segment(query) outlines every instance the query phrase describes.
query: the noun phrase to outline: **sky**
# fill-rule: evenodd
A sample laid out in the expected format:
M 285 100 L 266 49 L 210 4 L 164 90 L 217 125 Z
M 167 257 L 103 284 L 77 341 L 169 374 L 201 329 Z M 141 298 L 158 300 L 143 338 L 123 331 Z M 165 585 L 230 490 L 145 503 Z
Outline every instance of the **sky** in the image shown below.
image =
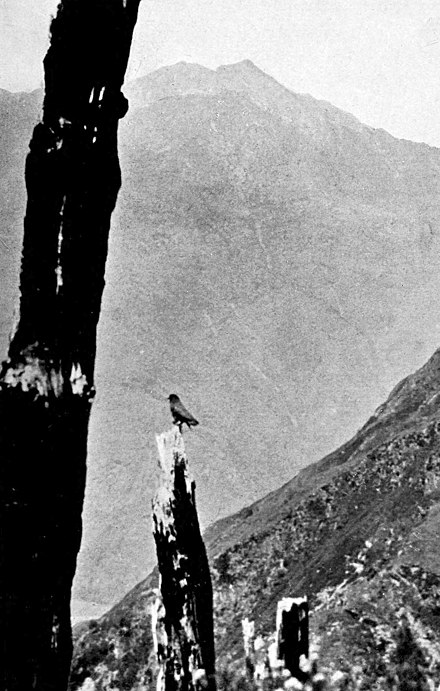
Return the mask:
M 142 0 L 127 79 L 133 79 L 163 66 L 182 61 L 198 63 L 211 68 L 248 59 L 293 91 L 309 93 L 314 97 L 326 100 L 358 117 L 364 123 L 385 129 L 395 136 L 440 146 L 440 3 L 436 0 Z M 57 0 L 0 0 L 0 87 L 11 91 L 30 90 L 43 85 L 42 60 L 47 49 L 50 15 L 55 13 Z

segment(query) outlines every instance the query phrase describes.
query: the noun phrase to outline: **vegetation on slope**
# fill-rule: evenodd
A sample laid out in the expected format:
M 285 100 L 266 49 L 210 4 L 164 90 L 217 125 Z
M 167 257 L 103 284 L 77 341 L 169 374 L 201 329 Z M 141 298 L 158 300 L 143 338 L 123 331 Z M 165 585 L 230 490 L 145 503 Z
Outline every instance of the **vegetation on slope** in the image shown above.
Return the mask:
M 358 688 L 382 688 L 385 683 L 394 689 L 410 664 L 414 674 L 433 679 L 440 679 L 440 563 L 436 554 L 440 527 L 440 419 L 436 392 L 440 383 L 440 351 L 436 352 L 426 365 L 394 389 L 387 401 L 347 445 L 300 473 L 292 481 L 255 504 L 209 528 L 205 536 L 212 568 L 215 597 L 217 650 L 220 666 L 235 670 L 243 664 L 241 621 L 245 616 L 255 620 L 258 633 L 269 643 L 275 627 L 276 603 L 280 597 L 308 594 L 311 604 L 311 630 L 314 649 L 319 652 L 320 663 L 327 674 L 356 672 Z M 120 636 L 110 624 L 123 614 L 142 630 L 150 629 L 148 602 L 154 595 L 151 577 L 98 622 L 94 646 L 99 645 L 100 633 L 118 649 Z M 87 667 L 90 677 L 102 681 L 110 668 L 109 661 Z M 137 667 L 138 682 L 153 672 L 145 652 Z M 78 634 L 77 651 L 90 645 L 91 637 L 83 631 Z M 123 662 L 112 653 L 112 671 L 122 674 Z M 413 658 L 403 653 L 412 640 Z

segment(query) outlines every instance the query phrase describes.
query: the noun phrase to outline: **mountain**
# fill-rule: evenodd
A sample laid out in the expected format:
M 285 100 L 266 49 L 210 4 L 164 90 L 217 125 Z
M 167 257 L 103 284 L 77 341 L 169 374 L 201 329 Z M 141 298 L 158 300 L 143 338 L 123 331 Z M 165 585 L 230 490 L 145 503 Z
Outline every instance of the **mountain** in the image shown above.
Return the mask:
M 5 357 L 7 340 L 12 329 L 14 311 L 17 301 L 23 219 L 26 200 L 24 177 L 25 158 L 33 126 L 38 120 L 41 107 L 41 92 L 12 94 L 0 88 L 0 200 L 2 211 L 0 222 L 0 337 L 1 357 Z
M 153 434 L 167 429 L 170 419 L 166 398 L 175 390 L 202 424 L 186 440 L 199 490 L 198 506 L 204 526 L 257 500 L 336 447 L 355 432 L 395 382 L 422 364 L 439 342 L 438 296 L 440 287 L 439 216 L 440 153 L 437 149 L 401 140 L 367 126 L 329 104 L 286 89 L 248 61 L 211 70 L 183 63 L 163 68 L 126 86 L 131 109 L 120 125 L 120 149 L 123 184 L 113 221 L 98 344 L 97 393 L 90 426 L 88 482 L 84 514 L 84 535 L 74 592 L 83 610 L 91 602 L 96 611 L 119 598 L 149 571 L 154 561 L 150 527 L 150 501 L 155 483 L 156 452 Z M 28 140 L 42 94 L 0 94 L 3 214 L 0 223 L 1 270 L 1 345 L 4 353 L 13 318 L 24 200 L 23 163 Z
M 312 648 L 319 656 L 319 665 L 330 674 L 336 670 L 349 675 L 355 671 L 362 688 L 384 688 L 398 652 L 404 620 L 412 651 L 419 651 L 427 675 L 438 683 L 440 676 L 440 560 L 437 547 L 440 534 L 440 349 L 422 368 L 396 386 L 386 401 L 348 443 L 302 471 L 285 485 L 245 509 L 210 526 L 205 535 L 213 577 L 219 667 L 243 665 L 241 621 L 245 616 L 256 621 L 256 630 L 269 644 L 274 634 L 276 605 L 280 597 L 308 595 L 311 605 L 310 619 Z M 112 672 L 113 682 L 121 688 L 148 689 L 153 673 L 149 609 L 157 582 L 154 572 L 100 620 L 77 627 L 71 691 L 75 691 L 88 678 L 99 680 L 104 690 Z

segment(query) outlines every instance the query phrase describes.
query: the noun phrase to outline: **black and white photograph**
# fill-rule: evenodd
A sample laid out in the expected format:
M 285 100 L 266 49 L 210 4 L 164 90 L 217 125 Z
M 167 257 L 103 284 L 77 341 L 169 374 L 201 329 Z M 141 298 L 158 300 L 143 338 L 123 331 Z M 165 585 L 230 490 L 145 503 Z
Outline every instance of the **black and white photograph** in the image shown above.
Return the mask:
M 440 687 L 440 3 L 425 0 L 0 0 L 0 691 L 438 691 Z

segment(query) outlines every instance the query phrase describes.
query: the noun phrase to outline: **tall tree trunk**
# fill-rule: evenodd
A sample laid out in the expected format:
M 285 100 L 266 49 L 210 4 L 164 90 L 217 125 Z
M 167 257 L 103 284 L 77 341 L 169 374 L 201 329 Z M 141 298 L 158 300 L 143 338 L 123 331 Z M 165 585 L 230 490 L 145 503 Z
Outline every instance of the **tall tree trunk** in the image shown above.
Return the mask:
M 5 691 L 35 689 L 61 691 L 67 687 L 71 656 L 70 594 L 81 537 L 81 517 L 85 484 L 88 421 L 94 392 L 94 368 L 97 326 L 102 295 L 110 220 L 121 182 L 117 150 L 118 119 L 125 114 L 128 105 L 121 91 L 140 0 L 63 0 L 51 25 L 51 44 L 45 59 L 45 93 L 42 121 L 35 127 L 26 163 L 27 207 L 25 218 L 20 288 L 20 316 L 0 378 L 0 688 Z

